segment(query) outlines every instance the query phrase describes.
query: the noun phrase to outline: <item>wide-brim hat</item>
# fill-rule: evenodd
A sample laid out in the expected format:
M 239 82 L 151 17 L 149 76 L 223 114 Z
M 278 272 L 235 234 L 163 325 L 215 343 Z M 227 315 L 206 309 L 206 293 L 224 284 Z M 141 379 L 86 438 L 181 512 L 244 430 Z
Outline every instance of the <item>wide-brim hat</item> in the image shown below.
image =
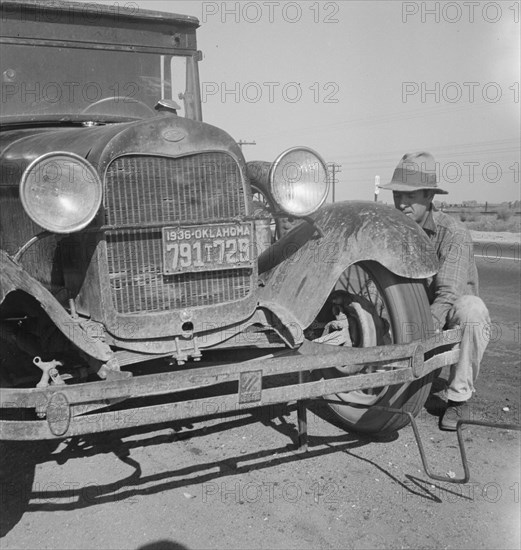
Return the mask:
M 394 172 L 390 183 L 379 186 L 382 189 L 404 192 L 412 192 L 423 189 L 432 190 L 436 194 L 447 194 L 449 192 L 438 187 L 436 168 L 436 164 L 433 156 L 426 152 L 418 152 L 404 155 L 398 164 Z

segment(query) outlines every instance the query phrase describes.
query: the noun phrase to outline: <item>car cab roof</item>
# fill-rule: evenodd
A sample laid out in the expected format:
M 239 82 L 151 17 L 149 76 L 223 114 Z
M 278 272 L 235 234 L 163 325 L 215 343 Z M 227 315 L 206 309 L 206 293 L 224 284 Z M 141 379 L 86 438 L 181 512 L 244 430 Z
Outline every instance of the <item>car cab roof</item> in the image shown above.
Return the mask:
M 6 14 L 14 14 L 18 12 L 27 16 L 37 13 L 47 15 L 49 20 L 64 14 L 92 20 L 99 18 L 108 18 L 114 21 L 120 21 L 131 20 L 146 23 L 154 22 L 169 23 L 176 25 L 184 25 L 197 28 L 199 24 L 198 17 L 159 11 L 146 10 L 139 7 L 133 2 L 122 5 L 117 4 L 109 5 L 68 1 L 66 0 L 54 0 L 50 3 L 46 3 L 39 0 L 1 0 L 0 9 Z

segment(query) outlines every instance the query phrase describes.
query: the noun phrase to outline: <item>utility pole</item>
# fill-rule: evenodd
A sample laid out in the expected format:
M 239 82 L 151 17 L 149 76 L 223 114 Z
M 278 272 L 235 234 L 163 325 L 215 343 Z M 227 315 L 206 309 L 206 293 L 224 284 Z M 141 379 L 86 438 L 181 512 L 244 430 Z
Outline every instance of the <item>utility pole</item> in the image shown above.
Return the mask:
M 336 178 L 336 174 L 341 171 L 341 164 L 332 163 L 328 165 L 330 181 L 332 185 L 332 202 L 334 203 L 336 199 L 336 183 L 338 183 Z
M 242 146 L 245 145 L 256 145 L 256 142 L 254 141 L 250 142 L 242 140 L 239 140 L 237 143 L 241 149 L 242 151 Z

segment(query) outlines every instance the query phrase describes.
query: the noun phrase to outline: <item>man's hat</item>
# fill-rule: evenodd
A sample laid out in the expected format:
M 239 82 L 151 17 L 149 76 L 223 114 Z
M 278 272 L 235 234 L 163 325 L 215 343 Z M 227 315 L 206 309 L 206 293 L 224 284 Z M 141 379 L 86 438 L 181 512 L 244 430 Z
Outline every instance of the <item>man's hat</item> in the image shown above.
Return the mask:
M 442 189 L 437 186 L 436 166 L 434 158 L 432 155 L 426 152 L 418 152 L 404 155 L 395 169 L 391 182 L 380 186 L 381 189 L 387 189 L 395 191 L 408 192 L 412 192 L 423 189 L 433 190 L 437 194 L 448 194 L 448 192 Z

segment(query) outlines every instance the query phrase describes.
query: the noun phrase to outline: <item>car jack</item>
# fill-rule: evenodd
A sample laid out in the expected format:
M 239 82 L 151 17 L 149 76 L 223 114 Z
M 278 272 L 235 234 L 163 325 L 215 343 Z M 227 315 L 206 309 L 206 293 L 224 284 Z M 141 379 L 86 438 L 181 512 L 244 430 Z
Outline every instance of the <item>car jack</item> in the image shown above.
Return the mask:
M 460 453 L 464 474 L 462 478 L 449 478 L 433 473 L 428 463 L 419 431 L 415 418 L 410 412 L 388 407 L 378 406 L 374 405 L 372 408 L 388 412 L 404 414 L 408 415 L 411 423 L 425 473 L 431 479 L 450 483 L 463 484 L 467 483 L 470 479 L 470 472 L 463 438 L 462 429 L 463 425 L 472 425 L 498 429 L 512 430 L 521 431 L 521 426 L 517 424 L 495 423 L 472 420 L 458 420 L 456 429 Z M 299 451 L 307 451 L 307 415 L 306 406 L 304 401 L 297 401 L 298 437 Z

